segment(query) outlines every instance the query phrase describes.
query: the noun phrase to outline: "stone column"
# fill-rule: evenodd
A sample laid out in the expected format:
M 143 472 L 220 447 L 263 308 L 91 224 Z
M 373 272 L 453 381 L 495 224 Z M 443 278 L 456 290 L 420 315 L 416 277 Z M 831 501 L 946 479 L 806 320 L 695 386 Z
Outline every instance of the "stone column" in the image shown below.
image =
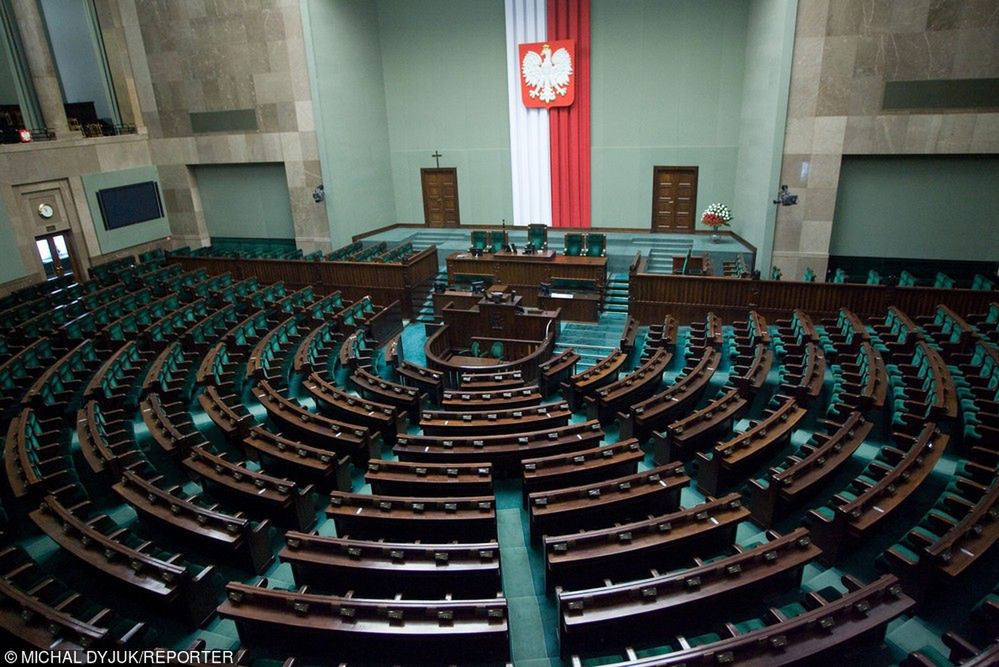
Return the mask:
M 42 15 L 36 0 L 11 0 L 36 95 L 45 125 L 55 132 L 57 138 L 65 137 L 69 131 L 64 105 L 54 58 L 50 50 Z

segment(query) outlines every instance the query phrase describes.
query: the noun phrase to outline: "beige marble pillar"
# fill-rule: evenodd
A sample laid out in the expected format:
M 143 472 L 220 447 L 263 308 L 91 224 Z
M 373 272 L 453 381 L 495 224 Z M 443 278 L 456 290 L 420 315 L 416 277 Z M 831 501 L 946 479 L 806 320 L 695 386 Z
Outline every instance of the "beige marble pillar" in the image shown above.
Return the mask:
M 50 51 L 43 18 L 36 0 L 11 0 L 36 95 L 45 125 L 55 132 L 57 138 L 63 138 L 69 131 L 54 58 Z

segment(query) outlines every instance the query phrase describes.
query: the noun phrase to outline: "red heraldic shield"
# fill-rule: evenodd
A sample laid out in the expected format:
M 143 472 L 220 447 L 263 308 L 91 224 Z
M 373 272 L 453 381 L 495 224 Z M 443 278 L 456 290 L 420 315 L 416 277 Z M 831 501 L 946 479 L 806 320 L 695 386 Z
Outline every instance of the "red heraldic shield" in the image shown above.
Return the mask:
M 522 44 L 518 45 L 521 77 L 522 100 L 526 107 L 537 108 L 563 107 L 573 105 L 575 89 L 575 40 L 558 40 L 556 41 Z

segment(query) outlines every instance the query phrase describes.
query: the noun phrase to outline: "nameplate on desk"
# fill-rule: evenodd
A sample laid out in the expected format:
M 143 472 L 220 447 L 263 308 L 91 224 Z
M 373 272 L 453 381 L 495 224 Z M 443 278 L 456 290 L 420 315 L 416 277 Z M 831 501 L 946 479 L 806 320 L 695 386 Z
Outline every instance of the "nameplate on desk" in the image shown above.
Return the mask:
M 576 296 L 572 293 L 550 292 L 550 296 L 554 298 L 562 298 L 571 299 Z

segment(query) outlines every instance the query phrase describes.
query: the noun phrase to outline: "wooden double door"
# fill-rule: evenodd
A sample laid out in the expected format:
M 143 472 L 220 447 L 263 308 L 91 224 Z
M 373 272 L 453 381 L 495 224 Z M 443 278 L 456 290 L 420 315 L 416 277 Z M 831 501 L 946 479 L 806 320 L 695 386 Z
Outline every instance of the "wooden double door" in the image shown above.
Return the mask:
M 458 197 L 458 188 L 456 172 L 456 168 L 421 168 L 421 178 L 425 219 L 425 225 L 429 227 L 457 227 L 460 223 Z
M 656 166 L 654 170 L 653 197 L 653 206 L 651 227 L 652 231 L 694 231 L 696 219 L 696 202 L 698 167 L 668 167 Z

